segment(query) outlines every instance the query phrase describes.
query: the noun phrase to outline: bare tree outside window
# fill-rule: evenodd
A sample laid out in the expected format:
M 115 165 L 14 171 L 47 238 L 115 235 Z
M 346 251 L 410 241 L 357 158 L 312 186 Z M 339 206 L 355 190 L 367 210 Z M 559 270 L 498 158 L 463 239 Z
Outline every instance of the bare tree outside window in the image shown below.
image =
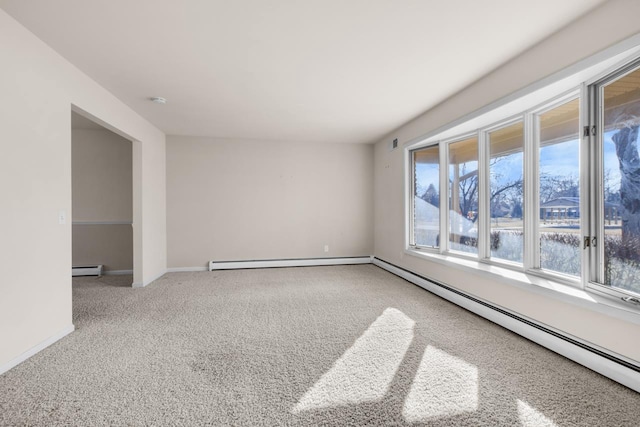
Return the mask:
M 490 257 L 522 264 L 524 253 L 523 212 L 522 207 L 524 202 L 523 185 L 523 171 L 524 129 L 522 121 L 488 133 L 490 158 L 489 170 L 490 176 L 489 190 L 490 230 Z
M 640 121 L 640 70 L 636 70 L 606 85 L 601 92 L 604 101 L 602 111 L 604 127 L 603 136 L 604 187 L 602 197 L 604 201 L 604 212 L 600 213 L 604 221 L 604 284 L 640 293 L 640 217 L 640 155 L 638 149 L 638 141 Z

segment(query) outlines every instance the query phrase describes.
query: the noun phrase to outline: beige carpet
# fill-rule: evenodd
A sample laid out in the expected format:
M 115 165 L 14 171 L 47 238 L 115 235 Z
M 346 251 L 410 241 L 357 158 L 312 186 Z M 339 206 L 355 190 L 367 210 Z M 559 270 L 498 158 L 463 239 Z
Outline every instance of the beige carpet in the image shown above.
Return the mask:
M 249 426 L 306 425 L 559 426 L 638 426 L 640 422 L 640 395 L 622 386 L 449 303 L 372 265 L 251 270 L 168 274 L 145 289 L 129 289 L 130 277 L 74 278 L 73 303 L 77 331 L 0 377 L 0 426 L 29 425 L 133 425 L 217 425 Z

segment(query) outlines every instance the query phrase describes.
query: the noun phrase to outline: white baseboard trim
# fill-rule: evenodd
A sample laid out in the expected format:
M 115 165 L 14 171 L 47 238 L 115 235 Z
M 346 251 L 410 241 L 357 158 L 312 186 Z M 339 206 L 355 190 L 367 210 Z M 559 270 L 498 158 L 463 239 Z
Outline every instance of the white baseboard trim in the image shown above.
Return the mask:
M 111 275 L 133 275 L 133 270 L 106 270 L 102 272 L 102 275 L 108 276 Z
M 63 330 L 45 340 L 23 353 L 17 357 L 2 365 L 0 365 L 0 375 L 8 371 L 31 357 L 69 334 L 75 330 L 74 324 L 71 324 L 63 329 Z
M 390 272 L 445 299 L 545 347 L 636 391 L 640 393 L 640 367 L 637 362 L 612 353 L 603 349 L 545 325 L 540 324 L 523 316 L 448 287 L 426 279 L 405 269 L 395 266 L 377 258 L 373 258 L 373 264 Z
M 151 279 L 143 282 L 142 283 L 138 282 L 134 282 L 132 285 L 133 288 L 142 288 L 148 285 L 163 276 L 168 271 L 164 270 L 158 274 Z
M 290 267 L 322 266 L 339 265 L 368 264 L 372 262 L 372 256 L 362 256 L 364 257 L 324 258 L 300 259 L 264 260 L 234 261 L 210 261 L 209 266 L 209 271 L 233 269 L 246 269 L 267 268 Z
M 210 270 L 206 267 L 171 267 L 173 268 L 169 268 L 168 267 L 167 272 L 173 273 L 171 272 L 195 272 L 204 271 L 208 271 Z

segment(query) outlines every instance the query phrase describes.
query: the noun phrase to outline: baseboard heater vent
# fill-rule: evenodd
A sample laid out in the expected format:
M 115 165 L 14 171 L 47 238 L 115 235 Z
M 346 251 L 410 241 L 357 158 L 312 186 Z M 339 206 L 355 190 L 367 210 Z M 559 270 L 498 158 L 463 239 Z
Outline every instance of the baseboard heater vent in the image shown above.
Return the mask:
M 103 271 L 103 265 L 92 265 L 88 266 L 72 266 L 72 276 L 101 276 Z
M 289 267 L 325 266 L 338 265 L 370 264 L 372 261 L 372 256 L 364 256 L 360 257 L 345 257 L 323 258 L 301 259 L 284 259 L 262 260 L 230 261 L 209 261 L 209 271 L 219 270 L 236 269 L 270 268 Z
M 545 347 L 634 390 L 640 393 L 640 366 L 636 362 L 608 352 L 605 350 L 553 329 L 477 298 L 435 280 L 422 276 L 404 268 L 374 257 L 373 264 L 455 304 Z

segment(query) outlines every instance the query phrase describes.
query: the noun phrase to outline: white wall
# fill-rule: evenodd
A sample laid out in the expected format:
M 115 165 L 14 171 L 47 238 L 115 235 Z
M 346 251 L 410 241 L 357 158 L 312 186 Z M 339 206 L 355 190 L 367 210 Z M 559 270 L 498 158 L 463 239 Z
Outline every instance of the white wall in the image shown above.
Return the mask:
M 388 152 L 388 145 L 393 138 L 399 138 L 400 145 L 430 132 L 603 49 L 640 31 L 640 3 L 626 0 L 615 0 L 609 2 L 492 73 L 389 135 L 375 146 L 375 256 L 420 274 L 446 283 L 454 287 L 606 348 L 640 362 L 640 347 L 634 337 L 640 336 L 640 326 L 549 298 L 496 281 L 490 280 L 443 265 L 404 254 L 404 178 L 403 149 Z
M 72 266 L 80 266 L 103 265 L 103 273 L 128 274 L 133 270 L 133 233 L 131 224 L 86 224 L 80 225 L 74 224 L 72 235 Z
M 71 107 L 89 113 L 101 123 L 134 141 L 134 185 L 139 186 L 134 198 L 134 222 L 136 226 L 136 280 L 145 283 L 163 273 L 166 267 L 165 164 L 165 138 L 163 133 L 151 125 L 91 79 L 74 67 L 4 12 L 0 11 L 0 139 L 2 150 L 0 158 L 0 192 L 3 198 L 3 207 L 0 211 L 0 257 L 3 267 L 0 283 L 0 368 L 8 366 L 24 353 L 69 329 L 72 321 L 71 280 Z M 67 212 L 67 222 L 63 225 L 58 224 L 58 213 L 62 210 Z
M 74 221 L 132 221 L 132 142 L 108 130 L 72 129 L 72 204 Z
M 72 262 L 74 266 L 102 264 L 105 271 L 120 270 L 133 270 L 133 232 L 131 224 L 133 218 L 132 197 L 132 142 L 108 130 L 72 128 Z M 97 222 L 118 222 L 126 224 L 94 224 Z
M 373 149 L 371 145 L 337 144 L 286 143 L 169 136 L 167 140 L 167 179 L 168 267 L 203 267 L 211 260 L 223 261 L 356 256 L 369 255 L 373 252 Z M 329 252 L 324 252 L 324 245 L 329 245 Z

